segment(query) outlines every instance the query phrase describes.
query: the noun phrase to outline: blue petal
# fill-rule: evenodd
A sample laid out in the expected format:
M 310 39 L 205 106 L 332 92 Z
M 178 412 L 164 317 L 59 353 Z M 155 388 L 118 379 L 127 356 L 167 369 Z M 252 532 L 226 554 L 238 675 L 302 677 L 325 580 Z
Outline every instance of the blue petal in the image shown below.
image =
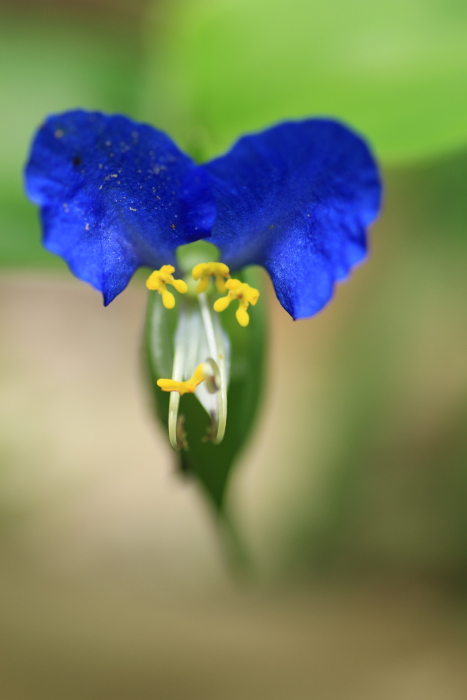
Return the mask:
M 165 134 L 147 125 L 137 123 L 123 116 L 109 116 L 77 110 L 48 118 L 36 135 L 26 170 L 26 189 L 31 200 L 40 205 L 46 248 L 64 258 L 75 275 L 102 291 L 106 305 L 126 287 L 136 268 L 143 266 L 157 268 L 164 264 L 175 264 L 174 250 L 177 246 L 209 236 L 215 216 L 215 208 L 206 173 L 181 152 Z
M 376 217 L 380 206 L 381 188 L 377 167 L 367 146 L 361 138 L 339 123 L 322 118 L 298 122 L 284 123 L 258 134 L 241 138 L 228 154 L 208 163 L 205 167 L 211 176 L 218 209 L 218 214 L 210 241 L 221 249 L 223 260 L 234 270 L 249 264 L 263 265 L 271 275 L 279 301 L 294 319 L 310 316 L 319 311 L 332 296 L 334 284 L 347 276 L 352 267 L 366 256 L 366 228 Z

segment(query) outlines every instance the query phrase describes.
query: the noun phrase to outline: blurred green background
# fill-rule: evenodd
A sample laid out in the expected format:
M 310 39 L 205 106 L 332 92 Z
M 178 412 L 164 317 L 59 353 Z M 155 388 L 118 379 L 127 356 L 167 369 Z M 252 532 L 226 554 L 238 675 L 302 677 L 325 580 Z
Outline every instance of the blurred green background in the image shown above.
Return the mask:
M 0 699 L 13 700 L 107 698 L 353 700 L 464 700 L 467 695 L 467 428 L 467 2 L 463 0 L 323 1 L 313 0 L 45 0 L 1 0 L 0 17 Z M 200 160 L 225 150 L 237 136 L 286 118 L 323 114 L 343 119 L 367 136 L 381 162 L 386 189 L 383 215 L 372 229 L 372 255 L 319 316 L 293 324 L 270 292 L 271 350 L 265 402 L 255 435 L 234 474 L 229 503 L 258 569 L 255 584 L 238 583 L 228 570 L 210 515 L 196 489 L 173 474 L 172 454 L 152 424 L 138 364 L 146 295 L 140 278 L 105 311 L 97 293 L 71 277 L 62 261 L 42 250 L 36 210 L 23 197 L 21 172 L 33 131 L 47 113 L 78 107 L 125 113 L 166 130 Z

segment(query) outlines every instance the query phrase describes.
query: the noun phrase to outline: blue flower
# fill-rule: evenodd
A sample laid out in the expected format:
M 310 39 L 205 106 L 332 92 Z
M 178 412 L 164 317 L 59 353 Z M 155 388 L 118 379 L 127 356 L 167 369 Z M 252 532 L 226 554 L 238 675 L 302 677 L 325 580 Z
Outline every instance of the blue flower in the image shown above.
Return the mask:
M 124 289 L 137 267 L 175 266 L 175 251 L 179 246 L 204 238 L 220 248 L 222 259 L 233 271 L 253 263 L 266 267 L 272 279 L 279 301 L 294 319 L 310 316 L 320 310 L 332 296 L 335 283 L 346 278 L 352 267 L 367 255 L 366 230 L 378 214 L 382 190 L 376 164 L 365 142 L 348 128 L 332 120 L 314 119 L 280 124 L 261 133 L 241 138 L 228 154 L 199 167 L 162 132 L 122 116 L 106 116 L 100 113 L 77 110 L 48 118 L 35 137 L 26 171 L 26 190 L 31 200 L 40 205 L 45 247 L 64 258 L 74 274 L 103 293 L 105 305 Z
M 226 427 L 231 345 L 217 313 L 223 313 L 233 301 L 239 303 L 235 315 L 241 327 L 249 326 L 249 307 L 257 304 L 261 292 L 241 279 L 233 279 L 229 274 L 251 264 L 267 268 L 280 302 L 295 320 L 318 312 L 332 296 L 334 285 L 348 275 L 352 267 L 366 256 L 366 229 L 376 217 L 380 206 L 381 188 L 376 165 L 363 139 L 332 120 L 319 119 L 284 123 L 258 134 L 242 138 L 227 154 L 199 167 L 162 132 L 122 116 L 109 116 L 77 110 L 48 118 L 36 135 L 26 173 L 26 190 L 32 201 L 40 205 L 45 247 L 64 258 L 74 274 L 103 293 L 105 305 L 125 288 L 137 267 L 156 267 L 145 284 L 155 293 L 149 322 L 155 380 L 163 392 L 169 392 L 169 440 L 176 451 L 186 446 L 184 431 L 178 415 L 180 396 L 193 392 L 211 419 L 207 439 L 217 444 L 223 440 Z M 184 296 L 172 324 L 166 316 L 177 302 L 169 286 Z M 210 283 L 214 276 L 216 292 Z

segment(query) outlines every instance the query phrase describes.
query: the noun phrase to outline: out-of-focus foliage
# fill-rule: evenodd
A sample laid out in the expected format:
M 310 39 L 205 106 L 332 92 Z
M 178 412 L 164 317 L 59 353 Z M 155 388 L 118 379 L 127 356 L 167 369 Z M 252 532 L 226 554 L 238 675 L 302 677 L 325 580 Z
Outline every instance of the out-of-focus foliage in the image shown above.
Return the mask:
M 314 115 L 330 115 L 347 121 L 367 136 L 379 155 L 387 161 L 407 160 L 453 148 L 467 141 L 466 111 L 467 105 L 467 4 L 459 0 L 328 0 L 182 0 L 169 4 L 171 16 L 162 35 L 156 22 L 147 43 L 153 51 L 153 68 L 146 95 L 148 116 L 179 139 L 182 145 L 203 156 L 219 153 L 243 132 L 259 129 L 286 118 Z

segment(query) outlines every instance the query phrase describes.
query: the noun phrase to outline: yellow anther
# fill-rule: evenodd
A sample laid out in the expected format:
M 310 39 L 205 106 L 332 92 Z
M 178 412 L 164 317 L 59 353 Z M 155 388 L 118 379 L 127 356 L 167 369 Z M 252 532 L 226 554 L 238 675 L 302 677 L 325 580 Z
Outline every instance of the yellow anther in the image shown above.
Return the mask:
M 223 263 L 213 262 L 201 263 L 195 266 L 192 271 L 193 280 L 197 281 L 199 280 L 196 290 L 198 294 L 206 291 L 211 276 L 215 277 L 215 283 L 218 291 L 223 295 L 226 291 L 226 285 L 224 279 L 230 277 L 228 266 Z
M 160 269 L 153 272 L 146 281 L 146 287 L 151 290 L 157 290 L 162 296 L 162 301 L 165 308 L 172 309 L 175 305 L 175 298 L 173 294 L 167 290 L 166 285 L 169 284 L 173 286 L 180 293 L 186 293 L 188 289 L 187 284 L 182 280 L 177 280 L 173 278 L 172 274 L 176 269 L 170 265 L 163 265 Z
M 176 391 L 181 395 L 188 393 L 194 393 L 197 387 L 205 379 L 204 364 L 203 363 L 198 365 L 198 366 L 190 379 L 185 381 L 178 381 L 171 379 L 158 379 L 157 384 L 163 391 L 168 392 Z
M 235 279 L 229 279 L 225 284 L 226 290 L 228 290 L 228 295 L 217 300 L 214 304 L 214 310 L 218 312 L 224 311 L 235 298 L 239 301 L 239 306 L 236 312 L 236 316 L 237 320 L 241 326 L 246 327 L 249 323 L 249 316 L 247 311 L 249 304 L 255 306 L 260 295 L 259 291 L 251 287 L 247 284 Z

